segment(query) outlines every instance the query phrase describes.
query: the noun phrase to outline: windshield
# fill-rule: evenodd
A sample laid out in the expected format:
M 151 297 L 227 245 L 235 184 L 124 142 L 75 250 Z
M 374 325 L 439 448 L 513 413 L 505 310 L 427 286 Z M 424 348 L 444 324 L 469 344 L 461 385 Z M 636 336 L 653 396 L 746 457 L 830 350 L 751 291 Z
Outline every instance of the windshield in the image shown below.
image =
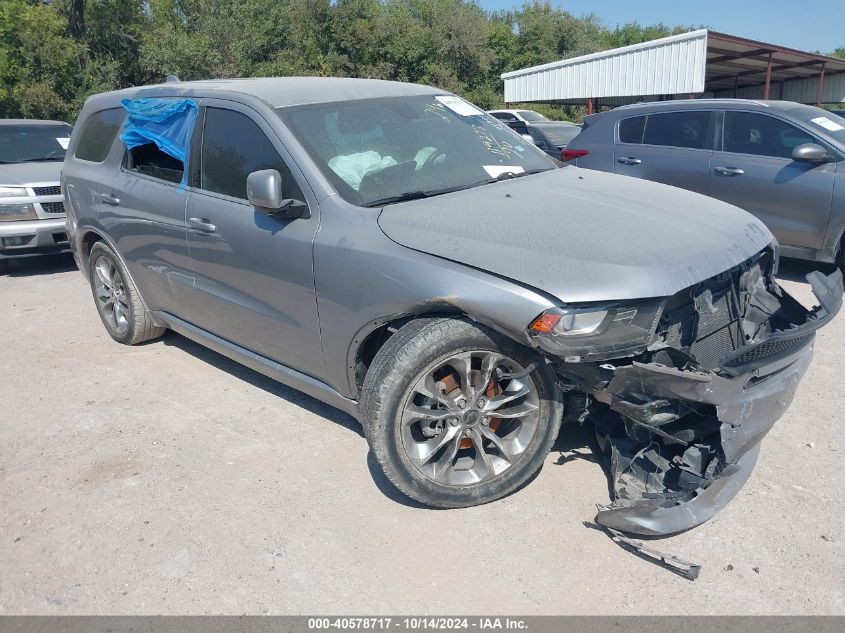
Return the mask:
M 344 199 L 359 206 L 370 206 L 418 197 L 426 197 L 488 183 L 495 180 L 557 168 L 552 160 L 509 128 L 467 102 L 450 95 L 395 97 L 279 108 L 279 114 Z
M 72 128 L 68 125 L 15 125 L 0 125 L 0 163 L 18 163 L 40 161 L 63 161 Z
M 518 113 L 520 117 L 529 122 L 536 122 L 549 121 L 548 118 L 534 111 L 528 110 L 519 110 Z
M 562 124 L 564 125 L 548 124 L 546 125 L 540 125 L 536 126 L 549 140 L 555 147 L 564 147 L 582 131 L 580 127 L 574 125 Z
M 789 112 L 812 130 L 825 133 L 840 143 L 845 145 L 845 121 L 828 111 L 812 106 L 797 106 Z

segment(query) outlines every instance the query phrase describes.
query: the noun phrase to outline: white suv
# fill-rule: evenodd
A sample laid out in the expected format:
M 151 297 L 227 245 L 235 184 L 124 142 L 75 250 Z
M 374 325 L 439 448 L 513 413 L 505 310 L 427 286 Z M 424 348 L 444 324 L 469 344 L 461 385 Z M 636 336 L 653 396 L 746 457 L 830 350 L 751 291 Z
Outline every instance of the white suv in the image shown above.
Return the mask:
M 72 127 L 67 123 L 56 121 L 0 119 L 0 273 L 5 272 L 9 259 L 67 251 L 69 247 L 65 225 L 65 211 L 59 182 L 61 170 Z
M 507 122 L 523 122 L 532 123 L 549 121 L 549 119 L 543 115 L 532 110 L 518 109 L 504 109 L 500 110 L 491 110 L 487 113 L 500 121 Z

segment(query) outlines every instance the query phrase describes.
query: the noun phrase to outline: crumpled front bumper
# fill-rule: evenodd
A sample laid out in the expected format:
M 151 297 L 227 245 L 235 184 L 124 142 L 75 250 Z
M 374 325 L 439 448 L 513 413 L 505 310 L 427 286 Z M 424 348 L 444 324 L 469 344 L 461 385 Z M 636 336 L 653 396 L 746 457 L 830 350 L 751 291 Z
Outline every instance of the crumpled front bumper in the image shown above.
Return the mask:
M 635 362 L 614 369 L 612 378 L 596 399 L 609 405 L 608 415 L 616 417 L 606 425 L 607 435 L 601 436 L 602 420 L 597 421 L 597 434 L 611 458 L 609 468 L 616 497 L 613 504 L 597 513 L 596 523 L 622 531 L 647 535 L 665 535 L 687 530 L 708 520 L 724 507 L 747 481 L 756 462 L 761 439 L 788 408 L 799 383 L 811 362 L 815 331 L 834 317 L 841 307 L 844 287 L 840 270 L 826 277 L 817 271 L 806 276 L 821 307 L 806 314 L 808 320 L 745 349 L 734 357 L 732 366 L 713 371 L 693 371 L 652 363 Z M 692 412 L 684 419 L 711 430 L 701 431 L 654 424 L 653 420 L 660 419 L 654 404 L 674 403 Z M 623 420 L 626 433 L 621 435 L 619 420 Z M 650 404 L 634 404 L 642 401 L 646 393 Z M 685 443 L 683 432 L 694 433 Z M 640 443 L 631 439 L 641 435 Z

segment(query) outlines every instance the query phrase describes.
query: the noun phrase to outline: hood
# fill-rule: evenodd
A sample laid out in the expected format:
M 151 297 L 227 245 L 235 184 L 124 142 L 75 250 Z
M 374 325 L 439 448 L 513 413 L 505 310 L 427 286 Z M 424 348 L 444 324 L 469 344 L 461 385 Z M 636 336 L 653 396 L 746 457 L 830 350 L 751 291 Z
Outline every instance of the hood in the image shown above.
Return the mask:
M 507 277 L 550 294 L 567 303 L 636 299 L 668 296 L 741 263 L 770 244 L 774 238 L 765 226 L 747 212 L 711 198 L 653 182 L 572 167 L 568 167 L 430 198 L 385 206 L 379 217 L 379 226 L 388 237 L 404 246 Z
M 55 183 L 59 182 L 63 162 L 59 161 L 37 162 L 6 164 L 0 164 L 0 186 L 9 185 L 22 185 L 32 183 L 50 182 Z

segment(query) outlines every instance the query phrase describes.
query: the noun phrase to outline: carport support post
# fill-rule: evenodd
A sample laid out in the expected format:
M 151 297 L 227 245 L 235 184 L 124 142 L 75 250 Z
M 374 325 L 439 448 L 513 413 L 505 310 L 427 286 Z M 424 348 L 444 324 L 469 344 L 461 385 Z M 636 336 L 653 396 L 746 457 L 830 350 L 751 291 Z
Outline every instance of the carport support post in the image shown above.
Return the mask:
M 593 99 L 589 97 L 587 104 L 587 114 L 592 116 L 593 112 Z
M 821 107 L 823 97 L 823 93 L 825 74 L 825 62 L 822 62 L 821 67 L 819 78 L 817 100 L 816 107 Z
M 770 97 L 770 87 L 771 81 L 772 63 L 773 53 L 769 51 L 766 73 L 765 85 L 764 94 L 764 100 L 768 100 Z

